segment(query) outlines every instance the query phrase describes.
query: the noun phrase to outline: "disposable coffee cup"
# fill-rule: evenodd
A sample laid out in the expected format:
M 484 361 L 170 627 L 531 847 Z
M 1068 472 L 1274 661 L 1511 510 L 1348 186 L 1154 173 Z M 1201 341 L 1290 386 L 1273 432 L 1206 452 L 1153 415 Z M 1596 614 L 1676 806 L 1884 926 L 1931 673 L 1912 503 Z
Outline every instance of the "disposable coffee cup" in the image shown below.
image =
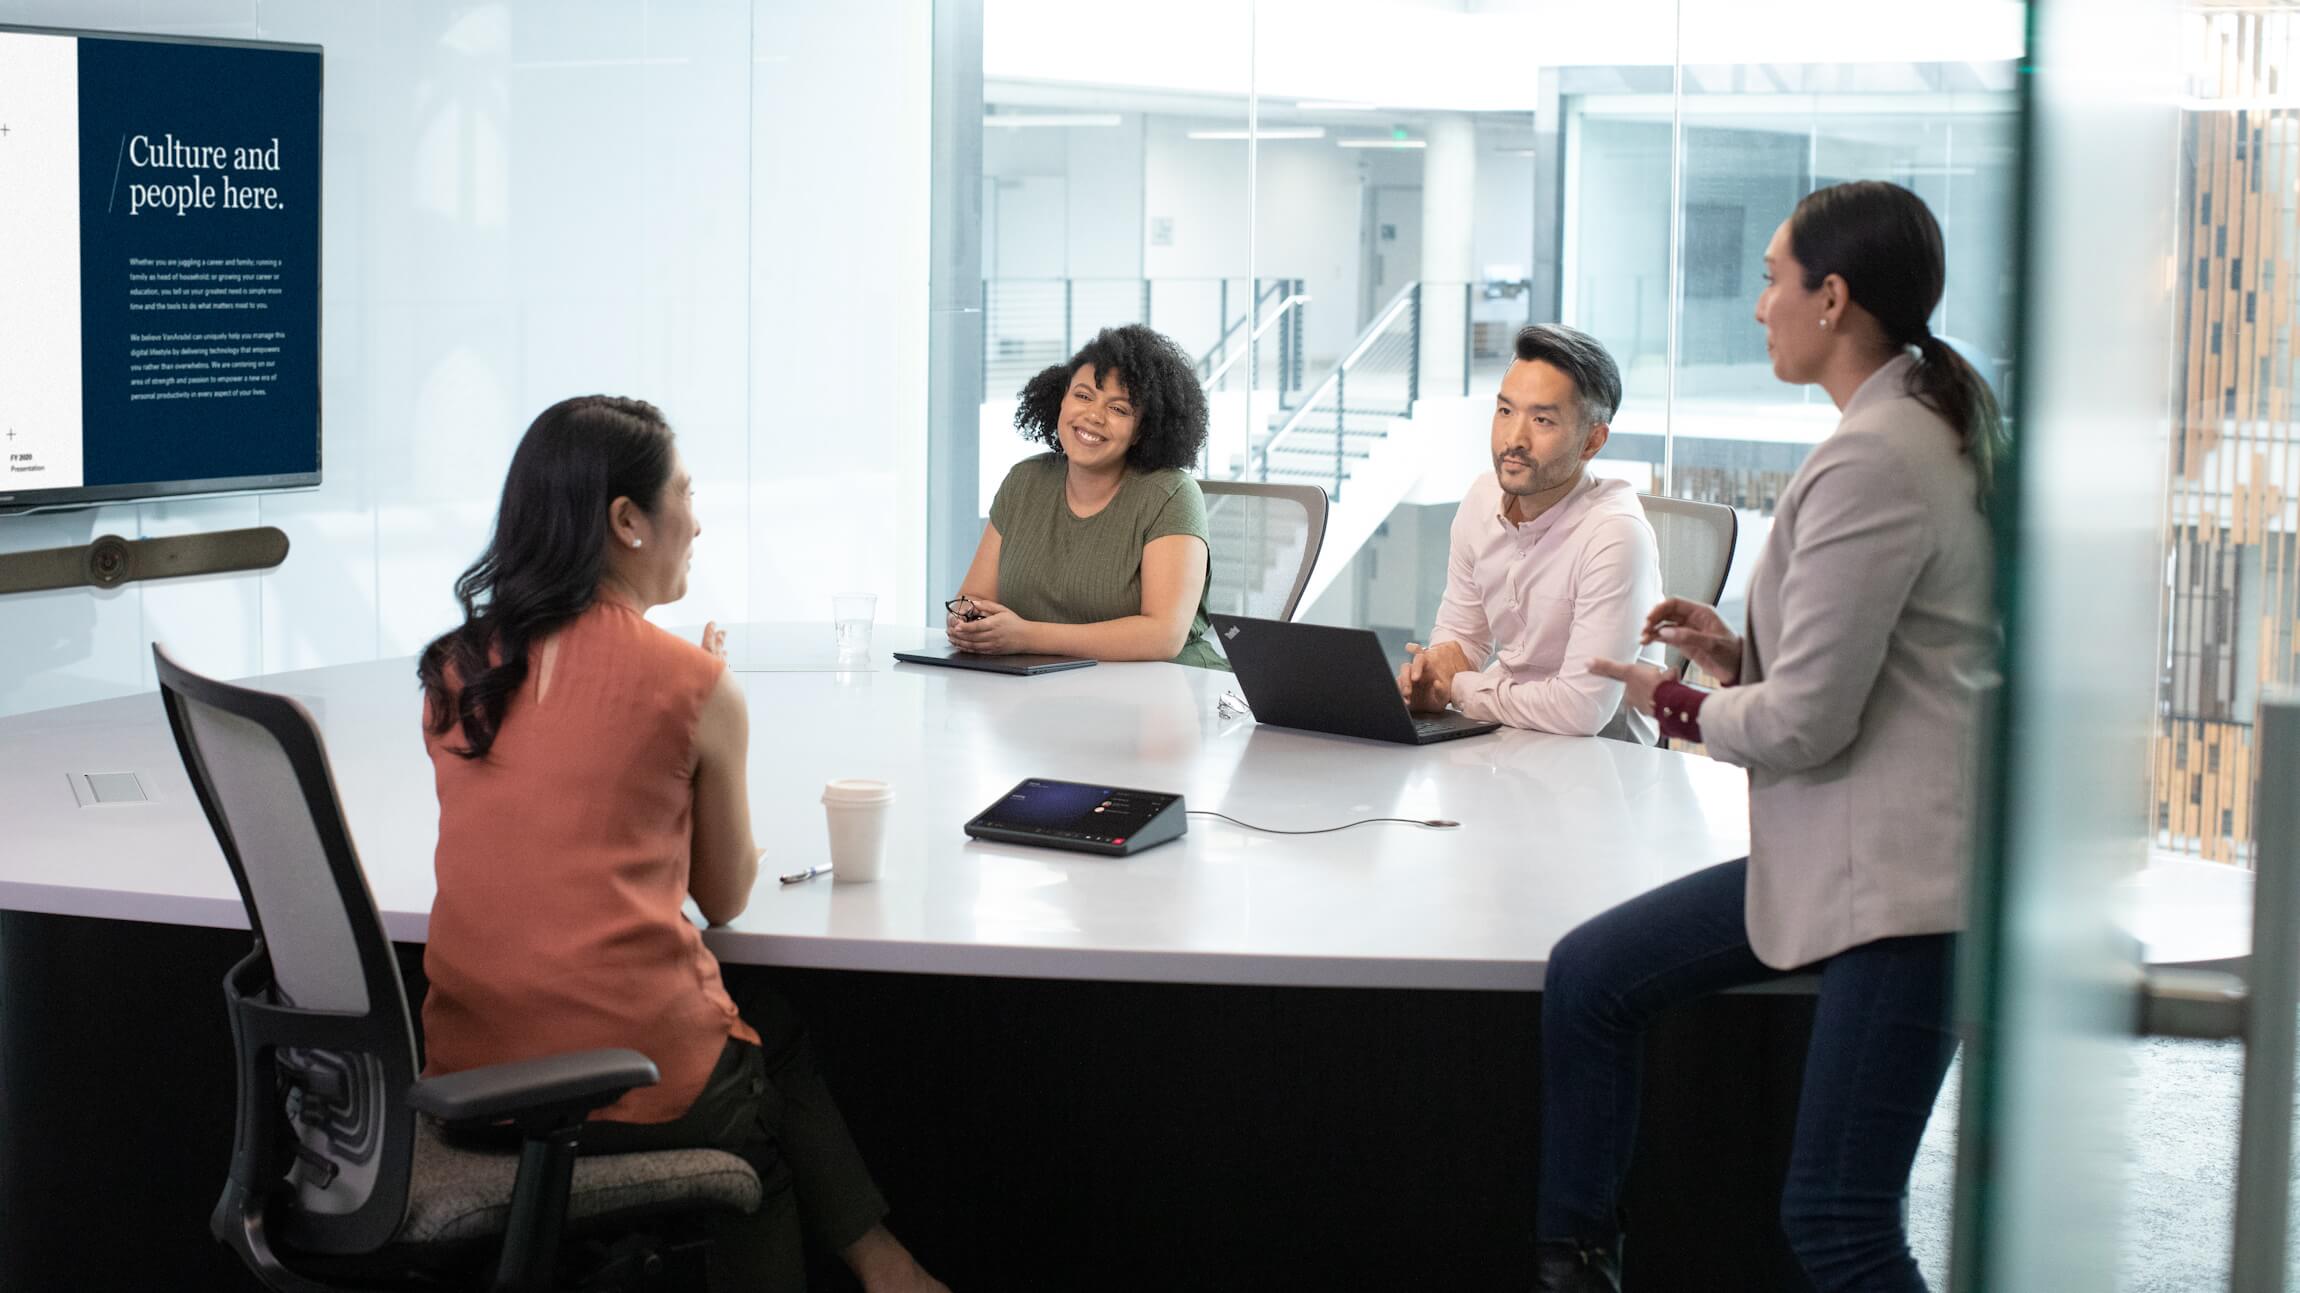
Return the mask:
M 894 793 L 886 782 L 866 779 L 843 779 L 828 781 L 821 800 L 825 806 L 834 882 L 840 883 L 863 883 L 877 880 L 882 870 L 886 817 Z

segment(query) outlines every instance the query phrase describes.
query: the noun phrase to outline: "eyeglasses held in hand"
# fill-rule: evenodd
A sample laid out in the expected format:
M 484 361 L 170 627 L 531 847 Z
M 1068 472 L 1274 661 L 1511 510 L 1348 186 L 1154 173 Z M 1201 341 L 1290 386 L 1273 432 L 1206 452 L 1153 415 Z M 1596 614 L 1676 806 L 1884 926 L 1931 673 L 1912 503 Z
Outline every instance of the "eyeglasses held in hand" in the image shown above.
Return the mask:
M 981 610 L 969 597 L 962 595 L 945 602 L 946 611 L 964 621 L 973 621 L 985 618 L 987 613 Z

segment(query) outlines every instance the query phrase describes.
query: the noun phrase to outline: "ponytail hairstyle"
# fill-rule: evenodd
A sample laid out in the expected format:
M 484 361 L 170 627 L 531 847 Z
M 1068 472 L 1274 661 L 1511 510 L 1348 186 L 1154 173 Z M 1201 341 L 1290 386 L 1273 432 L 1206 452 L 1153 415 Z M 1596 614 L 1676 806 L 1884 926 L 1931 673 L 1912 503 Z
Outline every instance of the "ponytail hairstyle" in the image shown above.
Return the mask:
M 674 437 L 658 408 L 637 399 L 597 395 L 566 399 L 546 409 L 531 424 L 513 455 L 489 546 L 454 584 L 465 622 L 429 644 L 419 657 L 418 673 L 426 694 L 426 727 L 437 736 L 461 726 L 466 744 L 452 751 L 465 759 L 485 758 L 501 727 L 507 706 L 528 675 L 530 646 L 591 608 L 604 574 L 610 503 L 625 496 L 652 515 L 671 474 Z
M 1853 181 L 1815 190 L 1800 201 L 1789 218 L 1789 250 L 1804 271 L 1804 288 L 1815 291 L 1831 273 L 1844 280 L 1853 300 L 1877 320 L 1895 349 L 1916 348 L 1917 363 L 1908 380 L 1908 393 L 1949 423 L 1975 468 L 1982 500 L 1992 491 L 1997 463 L 2004 453 L 2004 430 L 1995 395 L 1980 374 L 1952 347 L 1931 332 L 1928 321 L 1945 288 L 1945 257 L 1940 226 L 1922 199 L 1904 187 L 1881 181 Z

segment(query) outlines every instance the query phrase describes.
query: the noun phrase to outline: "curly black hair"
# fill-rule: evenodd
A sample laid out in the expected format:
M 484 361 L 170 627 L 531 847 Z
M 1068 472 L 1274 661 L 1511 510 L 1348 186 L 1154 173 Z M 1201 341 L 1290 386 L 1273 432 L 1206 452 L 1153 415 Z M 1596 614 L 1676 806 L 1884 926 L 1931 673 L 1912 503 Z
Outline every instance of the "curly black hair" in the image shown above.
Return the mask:
M 1103 329 L 1066 363 L 1047 368 L 1028 381 L 1020 391 L 1014 426 L 1027 437 L 1062 453 L 1058 424 L 1062 402 L 1078 369 L 1090 365 L 1098 382 L 1113 373 L 1133 404 L 1137 430 L 1125 456 L 1128 466 L 1141 470 L 1187 469 L 1196 464 L 1208 434 L 1208 406 L 1193 361 L 1173 340 L 1139 323 Z

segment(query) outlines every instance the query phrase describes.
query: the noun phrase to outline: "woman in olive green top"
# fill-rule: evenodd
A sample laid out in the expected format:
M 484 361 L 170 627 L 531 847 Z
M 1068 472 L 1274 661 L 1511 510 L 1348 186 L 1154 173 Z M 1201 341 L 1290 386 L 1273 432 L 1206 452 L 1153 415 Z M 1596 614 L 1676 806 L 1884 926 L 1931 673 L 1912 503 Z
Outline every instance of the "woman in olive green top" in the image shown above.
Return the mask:
M 1212 668 L 1227 668 L 1207 639 L 1208 533 L 1203 495 L 1186 468 L 1195 462 L 1207 435 L 1207 406 L 1192 362 L 1171 340 L 1139 324 L 1103 330 L 1068 363 L 1046 369 L 1023 388 L 1015 421 L 1018 430 L 1052 449 L 1015 465 L 998 489 L 984 533 L 948 619 L 949 640 L 962 650 L 989 654 L 1052 653 L 1111 661 L 1160 660 Z

